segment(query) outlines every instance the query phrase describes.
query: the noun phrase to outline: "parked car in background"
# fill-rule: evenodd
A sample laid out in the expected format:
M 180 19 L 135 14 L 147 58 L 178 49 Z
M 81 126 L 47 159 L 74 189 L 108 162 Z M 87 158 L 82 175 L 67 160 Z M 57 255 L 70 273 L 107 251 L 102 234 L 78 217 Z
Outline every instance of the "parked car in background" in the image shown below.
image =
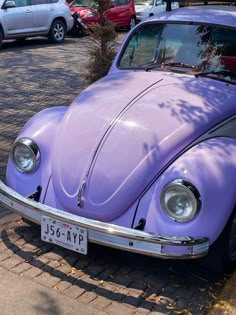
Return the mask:
M 161 12 L 165 11 L 166 7 L 166 2 L 165 2 L 161 0 L 134 0 L 135 2 L 136 19 L 138 23 L 139 22 L 146 20 L 145 19 L 149 17 L 157 14 Z M 172 2 L 172 10 L 180 7 L 178 2 Z
M 60 43 L 63 41 L 67 31 L 71 29 L 73 25 L 73 19 L 70 11 L 64 0 L 12 0 L 0 0 L 0 47 L 3 39 L 24 39 L 28 37 L 43 36 L 47 36 L 49 40 L 55 43 Z
M 134 0 L 112 0 L 111 8 L 105 11 L 104 15 L 108 20 L 112 21 L 117 28 L 124 28 L 122 27 L 130 28 L 134 27 L 136 23 L 136 16 L 134 4 Z M 98 22 L 98 17 L 95 12 L 96 7 L 93 1 L 89 0 L 75 0 L 69 4 L 70 8 L 72 12 L 78 12 L 80 16 L 83 23 L 87 25 Z
M 7 185 L 0 181 L 0 203 L 41 225 L 42 239 L 84 254 L 88 251 L 88 241 L 120 249 L 162 258 L 189 259 L 215 255 L 214 266 L 236 259 L 236 62 L 236 7 L 206 6 L 184 8 L 158 14 L 139 24 L 130 32 L 121 46 L 107 75 L 84 90 L 69 106 L 57 106 L 38 112 L 23 128 L 12 147 L 7 168 Z

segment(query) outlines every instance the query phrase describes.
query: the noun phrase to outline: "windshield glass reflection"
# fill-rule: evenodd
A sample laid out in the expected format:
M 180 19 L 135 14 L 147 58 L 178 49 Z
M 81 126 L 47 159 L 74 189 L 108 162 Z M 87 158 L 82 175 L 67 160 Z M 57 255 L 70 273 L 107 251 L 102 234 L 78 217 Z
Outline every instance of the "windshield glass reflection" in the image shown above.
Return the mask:
M 123 69 L 136 68 L 145 68 L 149 65 L 151 69 L 155 69 L 169 67 L 175 67 L 179 69 L 182 65 L 183 70 L 193 74 L 202 72 L 215 75 L 222 76 L 228 75 L 229 80 L 236 80 L 236 31 L 232 29 L 228 29 L 220 27 L 205 25 L 173 24 L 155 23 L 157 24 L 148 24 L 144 25 L 136 31 L 130 39 L 124 51 L 119 63 L 119 68 Z M 175 69 L 170 70 L 175 72 Z

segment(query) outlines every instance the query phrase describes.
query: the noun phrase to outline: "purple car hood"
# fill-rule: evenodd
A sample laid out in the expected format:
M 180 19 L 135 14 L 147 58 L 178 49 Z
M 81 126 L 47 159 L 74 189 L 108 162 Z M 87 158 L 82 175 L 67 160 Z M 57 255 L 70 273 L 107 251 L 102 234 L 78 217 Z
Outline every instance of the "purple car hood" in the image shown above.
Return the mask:
M 52 167 L 52 183 L 59 203 L 67 211 L 88 217 L 105 221 L 110 221 L 120 216 L 137 198 L 151 181 L 176 154 L 206 131 L 235 112 L 235 88 L 225 83 L 207 78 L 197 78 L 186 75 L 154 71 L 152 72 L 130 72 L 108 76 L 89 87 L 72 103 L 64 117 L 59 129 L 54 147 L 54 153 Z M 83 200 L 83 207 L 77 207 L 78 198 Z

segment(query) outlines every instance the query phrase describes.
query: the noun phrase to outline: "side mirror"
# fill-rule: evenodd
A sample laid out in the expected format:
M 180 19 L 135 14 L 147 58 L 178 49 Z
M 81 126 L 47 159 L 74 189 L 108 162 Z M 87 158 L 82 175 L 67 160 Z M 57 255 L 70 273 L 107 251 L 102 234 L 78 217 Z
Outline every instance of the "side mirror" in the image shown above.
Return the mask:
M 114 8 L 115 6 L 114 2 L 113 4 L 112 2 L 110 8 Z
M 9 0 L 7 1 L 6 1 L 3 7 L 5 9 L 9 8 L 13 8 L 16 7 L 15 1 Z

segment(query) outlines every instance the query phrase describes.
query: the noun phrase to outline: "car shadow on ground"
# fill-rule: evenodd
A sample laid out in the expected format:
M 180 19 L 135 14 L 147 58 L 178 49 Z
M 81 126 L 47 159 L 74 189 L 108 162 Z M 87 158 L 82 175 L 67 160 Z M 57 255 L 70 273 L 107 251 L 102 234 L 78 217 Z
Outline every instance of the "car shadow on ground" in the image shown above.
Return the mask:
M 84 41 L 87 40 L 93 42 L 93 40 L 88 33 L 83 36 L 74 34 L 75 35 L 69 34 L 68 34 L 63 42 L 63 43 L 58 44 L 52 43 L 45 37 L 40 37 L 28 38 L 24 40 L 18 39 L 20 40 L 4 40 L 2 46 L 0 50 L 1 53 L 1 51 L 5 52 L 7 50 L 11 51 L 16 49 L 25 51 L 37 48 L 46 48 L 52 46 L 56 46 L 54 45 L 61 46 L 66 45 L 73 44 L 75 40 L 81 41 L 80 40 Z M 127 30 L 121 29 L 122 30 L 117 30 L 117 39 L 119 43 L 123 38 L 127 32 Z
M 49 43 L 51 42 L 46 38 L 45 37 L 35 38 L 28 38 L 25 40 L 4 40 L 0 51 L 4 51 L 9 49 L 10 52 L 12 49 L 16 49 L 23 50 L 23 51 L 37 48 L 42 48 L 49 47 L 55 45 L 60 45 L 58 46 L 67 45 L 73 43 L 72 38 L 74 38 L 73 36 L 70 36 L 66 37 L 64 42 L 60 44 Z
M 89 245 L 89 254 L 84 256 L 48 243 L 43 242 L 40 237 L 40 227 L 34 224 L 30 225 L 21 222 L 18 227 L 2 230 L 1 235 L 2 241 L 15 257 L 20 258 L 23 264 L 28 264 L 29 268 L 35 268 L 39 269 L 39 275 L 33 279 L 37 282 L 41 277 L 49 283 L 45 286 L 53 287 L 64 295 L 68 289 L 78 292 L 78 301 L 91 302 L 98 297 L 102 297 L 107 303 L 118 302 L 129 306 L 148 311 L 167 312 L 171 314 L 185 310 L 197 315 L 204 314 L 210 309 L 226 280 L 227 275 L 216 274 L 189 261 L 168 261 L 121 251 L 92 244 Z M 102 302 L 101 311 L 106 303 Z M 67 289 L 61 285 L 67 283 Z

